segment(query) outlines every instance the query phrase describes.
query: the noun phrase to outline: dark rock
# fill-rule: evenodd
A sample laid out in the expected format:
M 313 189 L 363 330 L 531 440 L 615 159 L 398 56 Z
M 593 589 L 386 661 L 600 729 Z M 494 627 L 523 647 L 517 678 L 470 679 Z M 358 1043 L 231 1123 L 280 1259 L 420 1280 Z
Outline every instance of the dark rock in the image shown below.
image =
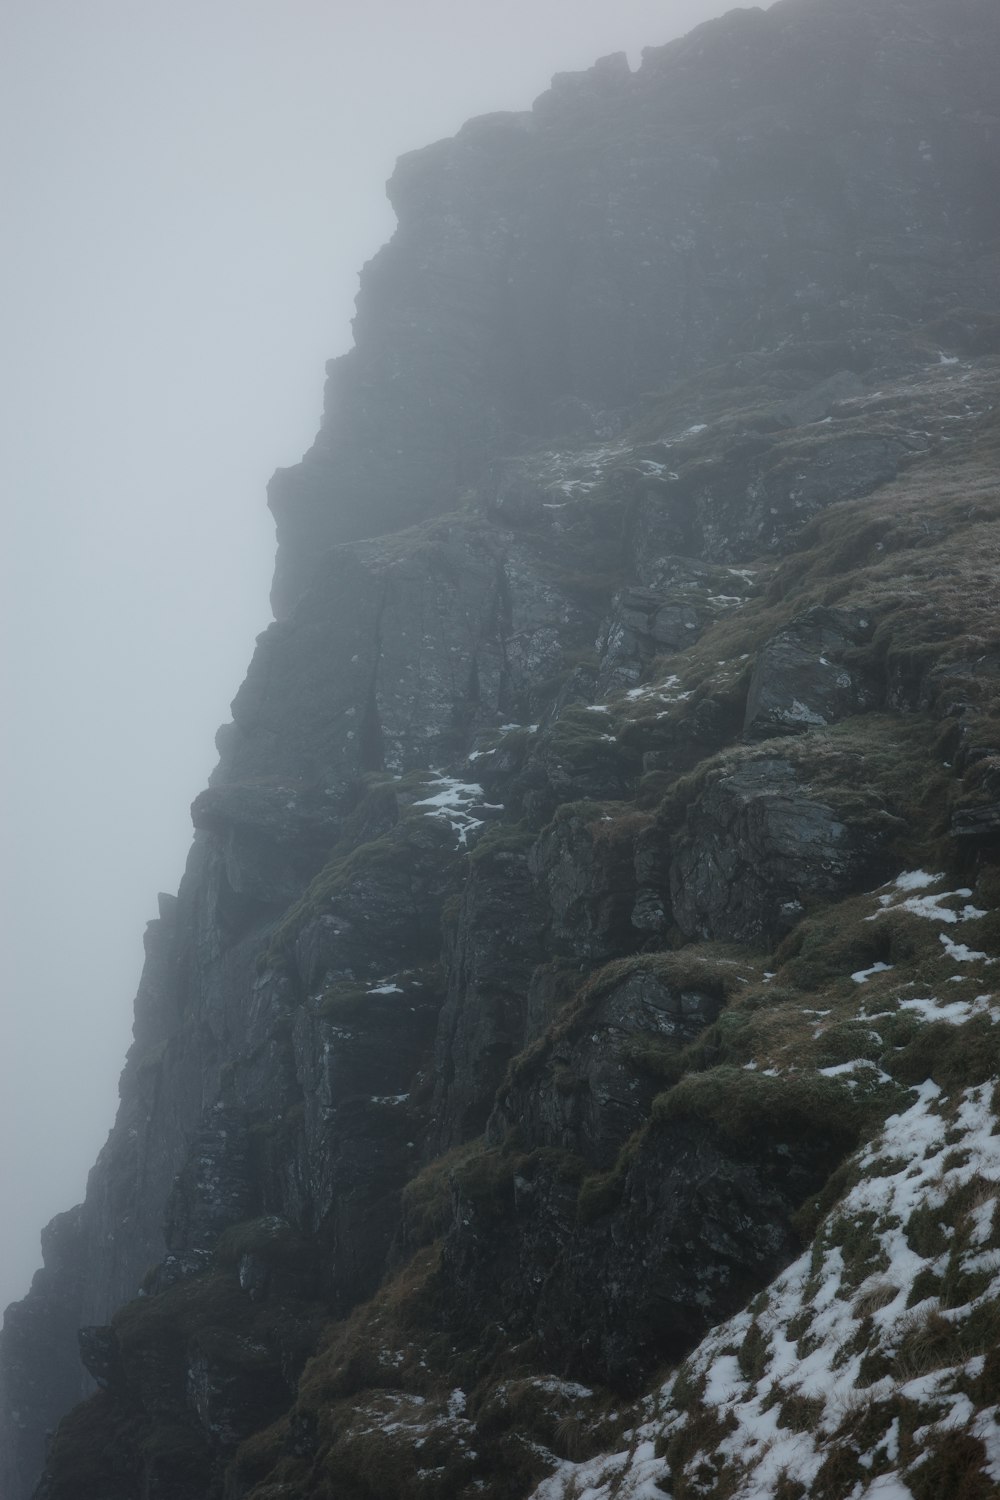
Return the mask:
M 125 1378 L 120 1349 L 113 1328 L 105 1326 L 81 1328 L 78 1333 L 81 1360 L 85 1368 L 100 1387 L 122 1386 Z
M 74 1358 L 67 1358 L 67 1348 L 76 1346 L 85 1259 L 81 1230 L 82 1210 L 78 1207 L 56 1217 L 41 1234 L 44 1265 L 35 1275 L 29 1296 L 7 1308 L 0 1338 L 0 1395 L 4 1400 L 5 1422 L 2 1462 L 3 1495 L 15 1497 L 31 1494 L 45 1458 L 47 1440 L 62 1415 L 94 1388 L 79 1363 L 77 1347 L 73 1347 Z
M 203 1129 L 195 1141 L 188 1159 L 179 1175 L 168 1203 L 166 1235 L 168 1250 L 173 1253 L 206 1253 L 214 1247 L 220 1233 L 230 1225 L 252 1217 L 256 1209 L 255 1176 L 247 1120 L 238 1112 L 217 1104 L 207 1114 Z
M 816 607 L 793 622 L 758 652 L 748 695 L 744 731 L 749 736 L 763 739 L 777 733 L 801 733 L 812 727 L 828 725 L 875 705 L 876 695 L 864 671 L 844 661 L 871 633 L 871 621 L 860 613 Z
M 400 230 L 363 273 L 354 351 L 331 364 L 322 431 L 303 463 L 271 482 L 279 542 L 274 598 L 281 620 L 264 633 L 219 742 L 220 765 L 194 806 L 195 838 L 181 887 L 151 924 L 118 1117 L 78 1210 L 53 1222 L 31 1294 L 7 1313 L 0 1362 L 9 1435 L 0 1489 L 25 1500 L 58 1417 L 91 1388 L 76 1347 L 107 1387 L 66 1420 L 40 1493 L 48 1500 L 194 1500 L 280 1484 L 369 1494 L 373 1475 L 321 1471 L 333 1406 L 310 1418 L 304 1393 L 284 1435 L 255 1439 L 247 1485 L 230 1463 L 234 1444 L 287 1412 L 324 1317 L 379 1329 L 337 1390 L 398 1383 L 407 1400 L 474 1369 L 484 1410 L 501 1406 L 496 1357 L 631 1385 L 755 1291 L 798 1248 L 789 1221 L 847 1142 L 752 1101 L 736 1134 L 722 1113 L 670 1105 L 697 1075 L 716 1088 L 724 1067 L 674 1081 L 685 1043 L 704 1063 L 729 1035 L 722 988 L 665 978 L 666 947 L 698 939 L 770 942 L 810 911 L 923 859 L 947 827 L 975 853 L 995 834 L 996 656 L 988 638 L 997 372 L 986 353 L 958 369 L 946 349 L 991 350 L 1000 284 L 992 99 L 998 64 L 998 11 L 978 0 L 789 0 L 767 11 L 735 12 L 628 68 L 621 57 L 559 81 L 529 114 L 488 117 L 401 162 L 390 186 Z M 526 1491 L 541 1459 L 485 1433 L 479 1481 Z M 446 1220 L 454 1192 L 442 1277 L 434 1281 L 426 1241 Z M 427 1192 L 426 1219 L 400 1207 L 410 1183 Z M 407 1349 L 390 1368 L 400 1317 Z
M 809 1136 L 791 1126 L 761 1126 L 741 1143 L 702 1121 L 680 1117 L 651 1130 L 629 1169 L 617 1203 L 586 1225 L 578 1222 L 579 1177 L 546 1165 L 543 1158 L 500 1180 L 491 1196 L 457 1193 L 454 1223 L 445 1245 L 444 1271 L 457 1320 L 502 1322 L 509 1337 L 533 1335 L 541 1339 L 547 1364 L 582 1379 L 597 1379 L 632 1390 L 655 1364 L 678 1358 L 704 1328 L 706 1316 L 714 1320 L 735 1309 L 796 1251 L 790 1214 L 826 1176 L 846 1141 L 826 1120 Z
M 436 1154 L 482 1132 L 510 1060 L 527 1043 L 526 1001 L 534 968 L 546 958 L 547 909 L 530 871 L 527 848 L 508 845 L 501 832 L 496 842 L 478 852 L 461 904 L 449 964 L 448 996 L 442 1010 L 435 1043 L 433 1125 L 429 1143 Z
M 502 1142 L 505 1130 L 515 1130 L 525 1146 L 572 1152 L 594 1169 L 611 1169 L 625 1140 L 647 1119 L 651 1102 L 664 1084 L 658 1069 L 665 1051 L 673 1049 L 676 1054 L 718 1016 L 723 1002 L 719 991 L 670 983 L 654 969 L 638 966 L 607 990 L 565 1033 L 558 1025 L 546 1053 L 544 1071 L 518 1072 L 503 1092 L 489 1127 L 489 1139 Z M 656 1059 L 650 1067 L 643 1058 Z
M 592 412 L 616 411 L 739 348 L 780 345 L 785 340 L 829 345 L 829 363 L 812 380 L 862 373 L 876 361 L 879 341 L 955 305 L 987 306 L 996 301 L 996 205 L 980 184 L 991 179 L 993 146 L 972 101 L 990 92 L 993 37 L 982 8 L 965 2 L 960 18 L 924 0 L 907 24 L 923 27 L 925 45 L 879 45 L 893 14 L 885 1 L 831 11 L 732 12 L 687 43 L 647 51 L 638 74 L 560 84 L 527 115 L 492 116 L 400 161 L 389 188 L 401 230 L 364 270 L 355 325 L 356 348 L 330 366 L 322 433 L 302 466 L 278 474 L 270 487 L 280 545 L 274 604 L 286 615 L 331 543 L 404 525 L 434 510 L 449 509 L 492 456 L 512 451 L 519 436 L 553 437 Z M 729 498 L 709 472 L 687 486 L 720 545 L 777 543 L 784 528 L 831 501 L 867 491 L 894 473 L 901 449 L 880 437 L 842 443 L 836 437 L 778 474 L 761 473 L 752 494 L 742 480 Z M 959 25 L 982 39 L 980 47 L 955 50 L 950 39 Z M 914 76 L 920 76 L 919 124 L 912 104 Z M 936 171 L 918 148 L 933 140 Z
M 550 939 L 553 951 L 594 960 L 629 951 L 636 939 L 630 920 L 635 892 L 630 829 L 621 837 L 612 814 L 591 820 L 580 816 L 562 816 L 545 830 L 530 853 L 530 869 L 546 897 L 551 914 Z
M 950 828 L 952 837 L 964 841 L 980 843 L 992 842 L 1000 838 L 1000 802 L 987 805 L 960 809 L 952 817 Z
M 778 936 L 795 924 L 808 901 L 830 898 L 862 887 L 877 870 L 879 843 L 876 832 L 865 833 L 845 821 L 813 790 L 789 761 L 770 754 L 721 766 L 689 809 L 685 827 L 674 842 L 671 872 L 672 910 L 684 936 L 751 941 Z

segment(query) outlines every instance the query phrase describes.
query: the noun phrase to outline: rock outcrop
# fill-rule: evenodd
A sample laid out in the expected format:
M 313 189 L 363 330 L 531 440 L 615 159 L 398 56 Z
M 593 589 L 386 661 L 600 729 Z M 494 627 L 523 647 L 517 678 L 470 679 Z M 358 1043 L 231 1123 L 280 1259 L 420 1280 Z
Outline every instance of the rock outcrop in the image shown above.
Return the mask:
M 1000 491 L 1000 202 L 996 195 L 1000 12 L 976 0 L 783 0 L 768 11 L 737 11 L 646 57 L 635 74 L 620 57 L 556 81 L 528 115 L 490 116 L 401 162 L 390 186 L 400 228 L 363 274 L 354 350 L 330 367 L 324 422 L 313 450 L 270 487 L 279 540 L 274 610 L 218 742 L 220 764 L 192 807 L 195 837 L 182 885 L 151 925 L 118 1119 L 80 1205 L 45 1231 L 45 1269 L 5 1321 L 0 1358 L 7 1426 L 4 1500 L 75 1499 L 252 1500 L 570 1496 L 574 1485 L 672 1483 L 675 1500 L 753 1478 L 753 1443 L 725 1457 L 736 1418 L 698 1351 L 709 1327 L 733 1319 L 735 1369 L 758 1402 L 780 1314 L 764 1313 L 768 1287 L 807 1245 L 827 1265 L 838 1203 L 857 1188 L 863 1144 L 937 1088 L 944 1114 L 995 1065 L 990 968 L 999 933 L 1000 657 L 995 610 Z M 944 1323 L 967 1293 L 999 1307 L 988 1225 L 997 1180 L 984 1174 L 961 1268 L 928 1262 L 923 1283 Z M 982 1336 L 967 1336 L 965 1494 L 986 1496 L 1000 1469 L 979 1428 L 1000 1400 Z M 660 1369 L 690 1358 L 697 1379 L 641 1451 L 624 1436 L 655 1413 L 632 1405 Z M 869 1376 L 905 1383 L 861 1276 Z M 925 1412 L 896 1443 L 913 1473 L 946 1441 Z M 855 1203 L 843 1260 L 881 1266 L 877 1227 Z M 815 1469 L 766 1479 L 782 1500 L 802 1497 Z M 854 1493 L 858 1464 L 823 1479 L 832 1500 Z

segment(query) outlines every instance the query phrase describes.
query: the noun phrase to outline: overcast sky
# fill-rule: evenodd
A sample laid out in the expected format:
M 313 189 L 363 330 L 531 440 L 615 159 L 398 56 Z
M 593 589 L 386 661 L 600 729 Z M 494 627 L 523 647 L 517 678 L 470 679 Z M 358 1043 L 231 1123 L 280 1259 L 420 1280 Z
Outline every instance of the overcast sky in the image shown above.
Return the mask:
M 142 956 L 141 937 L 159 890 L 176 891 L 190 837 L 189 805 L 214 764 L 213 736 L 244 674 L 255 636 L 266 626 L 274 538 L 263 490 L 274 467 L 294 463 L 312 440 L 320 412 L 325 359 L 348 348 L 358 269 L 393 231 L 383 187 L 397 155 L 454 131 L 472 114 L 529 107 L 554 72 L 588 67 L 600 54 L 660 44 L 730 7 L 712 0 L 5 0 L 0 15 L 0 197 L 6 216 L 0 294 L 0 472 L 3 488 L 4 725 L 3 950 L 0 1022 L 0 1308 L 28 1288 L 43 1222 L 82 1197 L 87 1171 L 111 1126 Z

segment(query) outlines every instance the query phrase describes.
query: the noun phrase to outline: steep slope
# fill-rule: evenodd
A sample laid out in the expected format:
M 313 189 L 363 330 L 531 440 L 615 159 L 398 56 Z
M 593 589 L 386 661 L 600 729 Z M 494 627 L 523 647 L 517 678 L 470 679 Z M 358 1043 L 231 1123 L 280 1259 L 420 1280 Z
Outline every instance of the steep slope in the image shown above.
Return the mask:
M 936 1473 L 949 1462 L 975 1497 L 996 1487 L 993 1202 L 1000 1181 L 990 1144 L 1000 796 L 996 609 L 1000 355 L 997 163 L 1000 18 L 980 0 L 786 0 L 767 12 L 736 12 L 647 57 L 636 75 L 617 59 L 557 83 L 529 116 L 490 117 L 401 163 L 392 188 L 401 228 L 364 274 L 353 353 L 332 366 L 326 419 L 313 452 L 271 485 L 279 537 L 275 609 L 219 741 L 220 766 L 192 808 L 196 834 L 183 885 L 150 928 L 119 1117 L 81 1206 L 52 1224 L 32 1294 L 7 1314 L 0 1353 L 10 1434 L 4 1495 L 31 1493 L 49 1427 L 87 1388 L 75 1347 L 100 1388 L 59 1429 L 40 1494 L 54 1500 L 310 1495 L 427 1497 L 601 1494 L 852 1494 L 860 1474 Z

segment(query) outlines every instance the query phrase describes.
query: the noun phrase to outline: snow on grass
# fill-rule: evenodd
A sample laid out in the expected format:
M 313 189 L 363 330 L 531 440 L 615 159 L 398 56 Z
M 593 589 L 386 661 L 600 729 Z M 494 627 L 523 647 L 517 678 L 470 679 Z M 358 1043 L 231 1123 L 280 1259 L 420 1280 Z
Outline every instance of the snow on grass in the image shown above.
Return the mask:
M 887 911 L 905 911 L 926 919 L 951 925 L 987 916 L 984 910 L 967 903 L 973 892 L 967 887 L 918 895 L 909 895 L 908 892 L 927 891 L 928 887 L 944 880 L 945 876 L 928 874 L 925 870 L 904 873 L 891 883 L 891 887 L 878 895 L 879 910 L 866 920 L 873 921 Z M 948 905 L 948 903 L 963 902 L 962 906 Z
M 676 674 L 672 674 L 656 685 L 644 685 L 626 691 L 625 697 L 630 700 L 636 700 L 655 693 L 661 693 L 672 692 L 680 687 L 680 679 Z
M 932 874 L 922 870 L 901 873 L 892 883 L 895 889 L 903 891 L 908 891 L 925 889 L 945 878 L 943 874 Z
M 996 1383 L 982 1384 L 1000 1313 L 1000 1237 L 995 1217 L 1000 1193 L 1000 1140 L 991 1106 L 992 1084 L 969 1088 L 950 1100 L 929 1080 L 912 1092 L 913 1103 L 887 1121 L 881 1135 L 854 1158 L 854 1184 L 820 1226 L 814 1243 L 749 1308 L 711 1331 L 677 1373 L 638 1409 L 638 1425 L 625 1435 L 623 1451 L 579 1463 L 565 1462 L 535 1490 L 533 1500 L 663 1500 L 673 1492 L 761 1500 L 779 1493 L 836 1495 L 844 1500 L 903 1500 L 937 1443 L 958 1432 L 972 1442 L 981 1486 L 967 1492 L 984 1495 L 1000 1477 L 1000 1408 Z M 662 1454 L 673 1445 L 674 1474 Z M 843 1466 L 832 1485 L 831 1463 Z
M 533 1383 L 536 1388 L 546 1393 L 559 1395 L 572 1399 L 589 1399 L 593 1397 L 594 1393 L 592 1389 L 579 1383 L 550 1376 L 536 1378 Z
M 414 802 L 413 807 L 426 810 L 425 815 L 445 819 L 456 834 L 461 845 L 466 845 L 470 833 L 482 827 L 485 820 L 475 816 L 473 809 L 494 808 L 493 804 L 486 803 L 484 789 L 479 785 L 436 773 L 432 784 L 438 789 L 428 797 Z
M 910 1011 L 927 1021 L 940 1021 L 955 1025 L 962 1025 L 975 1014 L 989 1013 L 995 1024 L 1000 1018 L 993 1009 L 992 995 L 981 995 L 970 1001 L 959 1000 L 945 1003 L 931 998 L 913 998 L 901 1000 L 899 1008 L 904 1011 Z
M 859 1058 L 844 1063 L 822 1067 L 817 1070 L 821 1076 L 833 1078 L 842 1077 L 850 1087 L 856 1087 L 858 1080 L 850 1075 L 862 1072 L 881 1083 L 892 1084 L 891 1076 L 882 1071 L 878 1064 L 869 1059 Z
M 940 933 L 939 937 L 947 955 L 958 962 L 969 962 L 982 960 L 989 965 L 996 963 L 996 959 L 988 957 L 984 951 L 976 951 L 963 944 L 957 944 L 950 939 L 946 933 Z
M 890 972 L 894 966 L 878 962 L 867 969 L 854 972 L 850 977 L 857 984 L 862 984 L 866 982 L 873 976 L 879 973 Z

